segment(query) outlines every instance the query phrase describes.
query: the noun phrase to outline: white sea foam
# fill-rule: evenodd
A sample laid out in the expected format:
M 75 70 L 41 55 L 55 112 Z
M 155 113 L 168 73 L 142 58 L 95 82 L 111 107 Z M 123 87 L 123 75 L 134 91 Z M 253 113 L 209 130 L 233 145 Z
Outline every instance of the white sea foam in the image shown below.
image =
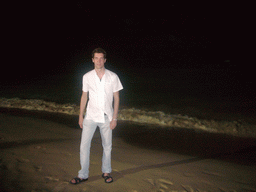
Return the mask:
M 234 121 L 230 122 L 226 121 L 202 120 L 195 117 L 191 117 L 174 114 L 167 114 L 161 111 L 148 111 L 139 109 L 131 108 L 125 109 L 120 109 L 118 119 L 125 121 L 130 121 L 138 123 L 148 124 L 161 127 L 168 127 L 185 128 L 197 130 L 201 130 L 209 132 L 215 132 L 235 135 L 240 136 L 256 137 L 256 126 L 251 124 Z M 72 104 L 60 104 L 53 102 L 48 102 L 43 100 L 33 99 L 25 99 L 13 98 L 9 99 L 5 98 L 0 98 L 0 107 L 7 108 L 16 108 L 30 110 L 46 111 L 51 112 L 63 113 L 71 115 L 79 115 L 79 106 Z

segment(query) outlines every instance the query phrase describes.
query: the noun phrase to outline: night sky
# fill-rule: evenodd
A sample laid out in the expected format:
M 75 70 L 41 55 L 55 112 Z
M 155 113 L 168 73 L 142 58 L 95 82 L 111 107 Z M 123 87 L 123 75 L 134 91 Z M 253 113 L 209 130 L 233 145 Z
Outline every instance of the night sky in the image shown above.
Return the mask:
M 87 3 L 87 1 L 75 1 L 56 3 L 36 2 L 14 2 L 2 6 L 6 11 L 4 26 L 4 33 L 3 38 L 7 59 L 6 67 L 10 78 L 4 78 L 3 83 L 11 80 L 20 81 L 38 76 L 71 73 L 81 69 L 81 64 L 90 61 L 90 55 L 92 50 L 97 47 L 103 47 L 108 52 L 108 63 L 121 70 L 154 69 L 210 68 L 225 68 L 239 72 L 242 65 L 233 60 L 234 51 L 238 49 L 234 46 L 241 43 L 235 32 L 242 31 L 243 26 L 247 25 L 245 17 L 250 18 L 250 12 L 246 16 L 243 6 L 225 3 L 220 4 L 212 3 L 188 3 L 184 4 L 171 2 L 161 3 L 148 3 L 136 4 L 125 2 L 118 4 Z

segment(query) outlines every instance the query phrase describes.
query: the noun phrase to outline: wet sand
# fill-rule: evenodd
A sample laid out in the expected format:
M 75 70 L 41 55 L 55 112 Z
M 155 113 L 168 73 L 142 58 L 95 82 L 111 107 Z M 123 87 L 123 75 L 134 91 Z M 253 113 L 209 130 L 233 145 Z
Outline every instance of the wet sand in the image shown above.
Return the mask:
M 148 191 L 256 191 L 256 139 L 206 132 L 199 130 L 176 128 L 166 128 L 133 123 L 125 121 L 118 121 L 118 127 L 113 131 L 112 165 L 114 182 L 107 185 L 101 177 L 101 165 L 102 149 L 100 135 L 97 130 L 92 141 L 90 169 L 90 176 L 88 181 L 75 186 L 69 184 L 69 180 L 76 176 L 79 169 L 79 149 L 81 130 L 77 124 L 77 116 L 54 113 L 0 108 L 0 120 L 1 174 L 1 191 L 129 191 L 133 192 Z

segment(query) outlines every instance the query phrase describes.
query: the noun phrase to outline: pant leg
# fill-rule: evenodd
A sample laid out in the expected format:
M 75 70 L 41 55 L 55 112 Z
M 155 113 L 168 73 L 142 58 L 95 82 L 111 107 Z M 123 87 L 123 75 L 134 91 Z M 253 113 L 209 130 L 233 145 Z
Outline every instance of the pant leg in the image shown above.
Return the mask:
M 110 122 L 107 116 L 105 114 L 105 123 L 103 123 L 99 124 L 100 131 L 101 135 L 103 149 L 102 166 L 102 172 L 105 173 L 111 173 L 112 169 L 111 168 L 111 159 L 112 141 L 112 130 L 110 128 Z
M 97 123 L 96 123 L 93 121 L 84 119 L 82 133 L 80 148 L 80 159 L 81 169 L 78 173 L 78 177 L 83 178 L 85 179 L 89 177 L 89 171 L 90 155 L 91 141 L 97 127 Z

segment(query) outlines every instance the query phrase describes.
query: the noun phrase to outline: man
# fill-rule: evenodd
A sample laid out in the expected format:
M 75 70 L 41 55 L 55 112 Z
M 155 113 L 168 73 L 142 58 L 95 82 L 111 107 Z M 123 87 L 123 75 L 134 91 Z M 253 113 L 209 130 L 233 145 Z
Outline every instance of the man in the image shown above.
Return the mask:
M 75 178 L 70 181 L 71 184 L 77 184 L 88 180 L 89 172 L 89 162 L 91 142 L 93 136 L 97 126 L 99 127 L 102 140 L 103 151 L 102 164 L 102 176 L 107 184 L 113 182 L 113 178 L 110 176 L 111 170 L 111 161 L 112 139 L 112 130 L 116 127 L 117 123 L 118 112 L 119 104 L 119 91 L 123 89 L 123 87 L 117 75 L 109 70 L 105 69 L 106 55 L 106 51 L 100 48 L 96 48 L 92 53 L 92 60 L 94 64 L 94 70 L 87 73 L 83 76 L 83 92 L 81 98 L 80 107 L 79 124 L 82 131 L 81 143 L 80 148 L 80 159 L 81 169 L 78 173 L 78 177 Z M 83 116 L 87 101 L 88 101 L 85 118 Z M 113 98 L 114 100 L 114 109 L 113 106 Z M 88 99 L 88 94 L 89 96 L 89 102 Z

